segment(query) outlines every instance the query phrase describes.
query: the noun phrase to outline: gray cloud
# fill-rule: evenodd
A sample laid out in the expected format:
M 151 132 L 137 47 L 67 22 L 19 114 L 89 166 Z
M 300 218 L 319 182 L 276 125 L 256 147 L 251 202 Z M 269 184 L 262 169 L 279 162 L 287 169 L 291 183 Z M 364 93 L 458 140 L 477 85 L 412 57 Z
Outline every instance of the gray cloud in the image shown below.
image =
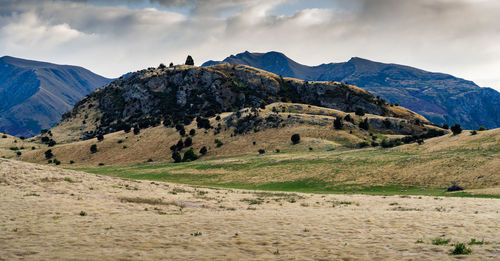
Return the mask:
M 482 85 L 500 88 L 500 48 L 497 43 L 500 39 L 500 27 L 496 19 L 500 16 L 500 2 L 492 0 L 335 0 L 333 9 L 298 9 L 291 15 L 276 15 L 291 2 L 283 0 L 136 0 L 127 3 L 165 7 L 160 9 L 129 9 L 120 1 L 107 0 L 101 1 L 42 1 L 28 0 L 12 1 L 0 0 L 0 54 L 82 65 L 107 76 L 116 76 L 122 73 L 165 62 L 182 62 L 187 54 L 193 55 L 197 64 L 209 59 L 221 59 L 228 55 L 246 50 L 255 51 L 279 50 L 300 62 L 310 65 L 335 61 L 343 61 L 356 56 L 387 62 L 402 63 L 434 71 L 442 71 L 476 81 Z M 187 12 L 175 13 L 176 8 L 185 8 Z

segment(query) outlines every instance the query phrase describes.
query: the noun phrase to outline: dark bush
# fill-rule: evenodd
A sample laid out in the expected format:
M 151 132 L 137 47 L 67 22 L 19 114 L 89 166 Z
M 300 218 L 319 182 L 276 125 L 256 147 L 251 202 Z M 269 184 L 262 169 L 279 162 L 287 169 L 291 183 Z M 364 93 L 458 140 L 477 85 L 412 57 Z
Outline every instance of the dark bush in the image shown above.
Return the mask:
M 471 130 L 471 135 L 476 135 L 477 133 L 476 129 L 475 131 L 474 129 L 472 132 Z
M 368 120 L 368 118 L 365 118 L 364 120 L 359 123 L 359 127 L 362 129 L 367 130 L 369 130 L 370 126 Z
M 212 127 L 209 120 L 205 118 L 199 117 L 197 119 L 197 126 L 199 129 L 203 128 L 208 130 L 208 129 L 212 128 Z
M 178 151 L 182 150 L 183 147 L 184 149 L 184 144 L 182 140 L 183 139 L 180 139 L 177 144 L 176 146 L 177 150 L 180 150 Z
M 259 149 L 258 152 L 260 154 L 264 154 L 265 152 L 265 150 L 263 149 Z
M 52 139 L 50 139 L 48 143 L 47 143 L 49 147 L 52 147 L 56 145 L 56 142 Z
M 130 125 L 126 124 L 123 125 L 123 130 L 125 133 L 129 133 L 131 129 Z
M 41 138 L 41 142 L 45 143 L 49 142 L 50 139 L 47 137 L 45 136 Z M 6 135 L 5 137 L 7 137 Z
M 170 148 L 170 149 L 172 152 L 177 151 L 177 146 L 176 145 L 172 145 Z
M 300 143 L 300 135 L 298 134 L 294 134 L 291 136 L 291 140 L 294 145 Z
M 102 134 L 98 134 L 100 135 L 97 135 L 97 139 L 99 142 L 104 140 L 104 136 Z
M 18 137 L 22 140 L 25 140 L 25 137 L 23 136 Z
M 216 139 L 215 138 L 214 142 L 216 145 L 216 147 L 221 147 L 223 144 L 220 140 Z
M 452 185 L 449 187 L 447 189 L 448 192 L 459 191 L 465 190 L 464 189 L 464 188 L 460 186 L 457 185 L 456 182 L 452 182 Z
M 457 135 L 461 133 L 462 132 L 462 128 L 461 128 L 460 124 L 455 124 L 455 125 L 451 127 L 451 131 L 453 132 L 453 135 Z
M 388 120 L 387 118 L 383 120 L 383 123 L 386 129 L 390 129 L 392 126 L 391 121 L 390 123 L 389 118 Z
M 484 126 L 480 126 L 478 129 L 478 131 L 483 131 L 487 130 Z
M 185 65 L 189 65 L 194 66 L 194 61 L 193 59 L 189 54 L 186 59 Z
M 176 151 L 172 153 L 172 158 L 176 164 L 177 163 L 178 163 L 182 161 L 182 159 L 180 153 L 177 151 Z
M 187 162 L 197 160 L 199 158 L 194 152 L 192 148 L 188 150 L 184 153 L 184 155 L 182 161 Z
M 333 123 L 334 128 L 338 130 L 341 130 L 343 127 L 343 122 L 341 117 L 336 117 L 336 118 Z
M 97 151 L 97 146 L 98 145 L 95 144 L 91 145 L 90 150 L 91 153 L 96 153 Z
M 195 129 L 191 129 L 189 133 L 190 136 L 194 136 L 196 133 Z
M 50 159 L 54 156 L 51 149 L 50 149 L 46 151 L 45 152 L 45 157 L 46 159 Z
M 204 145 L 200 150 L 199 152 L 201 155 L 205 155 L 207 153 L 207 149 Z
M 185 129 L 181 129 L 179 132 L 180 137 L 181 136 L 185 136 L 186 134 L 186 133 Z
M 161 69 L 165 69 L 166 68 L 165 64 L 161 63 L 158 68 Z
M 344 119 L 345 121 L 350 122 L 352 123 L 353 121 L 352 117 L 348 114 L 344 117 Z
M 448 124 L 443 124 L 442 128 L 445 129 L 449 129 L 449 128 Z
M 191 137 L 187 137 L 184 142 L 184 147 L 190 147 L 192 144 L 192 139 Z
M 361 142 L 357 145 L 361 148 L 362 148 L 370 146 L 370 143 L 366 142 L 368 141 L 364 141 L 362 142 Z
M 169 65 L 170 68 L 174 67 L 174 64 L 171 62 Z
M 133 134 L 136 135 L 140 134 L 140 127 L 139 126 L 135 126 L 133 130 Z
M 360 116 L 364 116 L 365 114 L 364 110 L 361 108 L 356 108 L 355 113 L 356 115 Z
M 218 114 L 215 119 L 217 120 L 215 121 L 220 121 L 221 119 L 221 118 Z

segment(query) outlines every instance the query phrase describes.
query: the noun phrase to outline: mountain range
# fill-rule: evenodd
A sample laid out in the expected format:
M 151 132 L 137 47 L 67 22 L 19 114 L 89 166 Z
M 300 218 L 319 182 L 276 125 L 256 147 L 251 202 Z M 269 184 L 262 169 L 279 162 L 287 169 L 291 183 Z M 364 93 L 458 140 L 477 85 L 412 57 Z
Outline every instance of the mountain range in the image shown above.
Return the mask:
M 70 110 L 76 102 L 94 90 L 110 82 L 112 80 L 93 73 L 81 67 L 65 65 L 60 65 L 16 58 L 8 56 L 0 57 L 0 132 L 12 134 L 12 135 L 29 137 L 38 134 L 43 129 L 50 128 L 60 120 L 63 113 Z
M 291 77 L 309 81 L 328 81 L 347 82 L 364 89 L 392 103 L 397 103 L 422 115 L 436 124 L 447 124 L 451 125 L 457 123 L 468 129 L 477 129 L 480 125 L 489 128 L 495 128 L 500 126 L 500 93 L 490 88 L 481 88 L 473 82 L 458 78 L 447 74 L 430 72 L 402 65 L 381 63 L 355 57 L 346 62 L 322 64 L 317 66 L 308 66 L 297 63 L 280 52 L 252 53 L 248 52 L 232 55 L 221 61 L 207 61 L 201 66 L 206 66 L 223 63 L 247 65 L 261 69 L 286 77 Z

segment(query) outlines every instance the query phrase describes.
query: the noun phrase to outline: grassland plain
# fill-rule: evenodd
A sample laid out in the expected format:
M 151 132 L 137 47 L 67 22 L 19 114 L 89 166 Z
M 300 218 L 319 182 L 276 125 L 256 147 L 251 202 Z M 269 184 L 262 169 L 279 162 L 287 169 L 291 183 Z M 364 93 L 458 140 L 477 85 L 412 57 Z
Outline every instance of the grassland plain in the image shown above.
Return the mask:
M 248 155 L 233 157 L 221 157 L 183 163 L 147 163 L 122 166 L 81 167 L 77 169 L 87 172 L 125 178 L 155 180 L 197 185 L 254 189 L 328 193 L 406 194 L 423 195 L 485 196 L 500 197 L 500 130 L 496 129 L 471 136 L 469 132 L 456 136 L 448 135 L 428 140 L 422 145 L 412 144 L 390 149 L 377 148 L 361 149 L 351 149 L 341 148 L 330 152 L 326 148 L 317 148 L 312 151 L 306 150 L 283 150 L 278 153 L 272 151 L 263 155 Z M 445 189 L 453 182 L 473 190 L 463 193 L 445 193 Z
M 385 196 L 314 194 L 258 191 L 200 187 L 154 181 L 133 180 L 99 175 L 0 158 L 0 256 L 0 260 L 224 260 L 476 260 L 496 260 L 500 259 L 499 214 L 500 204 L 498 199 L 409 196 Z M 469 255 L 450 255 L 456 249 L 456 244 L 472 251 Z

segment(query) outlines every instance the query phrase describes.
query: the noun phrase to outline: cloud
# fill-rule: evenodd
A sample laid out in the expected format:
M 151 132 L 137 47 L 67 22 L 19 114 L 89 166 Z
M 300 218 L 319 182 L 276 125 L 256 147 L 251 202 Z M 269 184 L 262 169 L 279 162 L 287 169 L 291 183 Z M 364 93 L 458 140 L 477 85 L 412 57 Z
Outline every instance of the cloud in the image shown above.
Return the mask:
M 0 0 L 0 52 L 11 55 L 57 62 L 79 64 L 107 76 L 117 76 L 122 73 L 172 61 L 176 63 L 183 62 L 188 53 L 194 56 L 197 65 L 208 59 L 221 59 L 229 55 L 243 51 L 281 51 L 300 62 L 311 65 L 323 63 L 345 61 L 354 55 L 380 61 L 406 64 L 428 70 L 445 72 L 476 81 L 483 85 L 500 87 L 500 76 L 492 75 L 500 70 L 500 29 L 496 18 L 500 16 L 500 2 L 493 0 L 331 0 L 331 8 L 300 8 L 288 15 L 280 11 L 292 2 L 302 6 L 308 6 L 308 0 L 135 0 L 124 1 L 106 0 L 74 0 L 58 1 L 22 0 L 16 1 Z

